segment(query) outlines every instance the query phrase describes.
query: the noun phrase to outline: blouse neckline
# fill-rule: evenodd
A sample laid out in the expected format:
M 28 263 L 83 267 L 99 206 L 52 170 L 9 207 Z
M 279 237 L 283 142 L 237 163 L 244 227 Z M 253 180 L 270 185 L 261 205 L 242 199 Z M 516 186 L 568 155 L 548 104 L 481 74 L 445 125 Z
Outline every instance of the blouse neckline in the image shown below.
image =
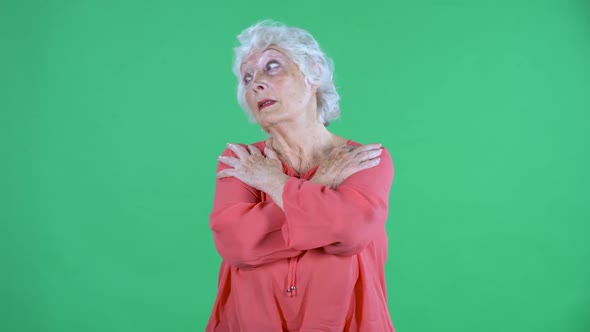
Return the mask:
M 301 174 L 298 173 L 282 160 L 279 158 L 280 161 L 282 165 L 284 171 L 286 171 L 286 174 L 294 177 L 307 179 L 311 177 L 316 172 L 320 165 L 321 164 L 317 164 Z M 352 139 L 348 139 L 345 145 L 349 145 L 353 144 Z M 264 146 L 262 150 L 267 147 L 266 146 L 266 140 L 263 141 Z

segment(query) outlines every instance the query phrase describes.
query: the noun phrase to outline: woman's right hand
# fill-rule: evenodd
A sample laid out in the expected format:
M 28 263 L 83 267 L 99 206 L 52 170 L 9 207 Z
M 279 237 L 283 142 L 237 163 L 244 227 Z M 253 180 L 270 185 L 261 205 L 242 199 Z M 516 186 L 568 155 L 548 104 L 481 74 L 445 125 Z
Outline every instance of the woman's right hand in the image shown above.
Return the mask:
M 333 149 L 323 162 L 319 166 L 317 171 L 309 182 L 330 186 L 333 190 L 337 187 L 348 177 L 359 171 L 377 166 L 380 162 L 381 148 L 381 144 L 370 144 L 359 146 L 350 146 L 344 145 Z

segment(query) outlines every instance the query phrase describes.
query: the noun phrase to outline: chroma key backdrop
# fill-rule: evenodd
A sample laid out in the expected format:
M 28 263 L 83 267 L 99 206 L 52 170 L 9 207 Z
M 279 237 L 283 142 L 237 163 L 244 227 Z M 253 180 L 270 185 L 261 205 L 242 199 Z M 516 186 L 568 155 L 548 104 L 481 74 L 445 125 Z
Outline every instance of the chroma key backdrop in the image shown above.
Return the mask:
M 230 71 L 237 33 L 261 19 L 270 19 L 309 30 L 335 64 L 335 82 L 341 97 L 342 117 L 328 127 L 335 133 L 362 143 L 381 143 L 389 149 L 395 168 L 388 221 L 389 255 L 386 265 L 387 299 L 393 323 L 399 332 L 531 332 L 535 331 L 590 332 L 590 2 L 585 0 L 539 1 L 429 0 L 403 1 L 224 1 L 53 0 L 39 1 L 3 0 L 0 4 L 0 177 L 0 332 L 94 332 L 203 331 L 216 296 L 219 259 L 209 227 L 217 160 L 227 142 L 248 143 L 265 139 L 258 125 L 249 124 L 236 99 L 236 79 Z

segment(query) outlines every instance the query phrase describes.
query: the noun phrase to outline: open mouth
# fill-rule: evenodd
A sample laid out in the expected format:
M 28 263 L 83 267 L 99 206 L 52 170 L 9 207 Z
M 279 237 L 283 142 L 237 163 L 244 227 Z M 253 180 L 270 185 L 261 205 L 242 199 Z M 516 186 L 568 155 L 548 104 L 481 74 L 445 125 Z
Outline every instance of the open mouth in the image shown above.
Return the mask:
M 261 110 L 268 107 L 272 105 L 277 102 L 274 100 L 269 99 L 265 99 L 259 102 L 258 103 L 258 109 Z

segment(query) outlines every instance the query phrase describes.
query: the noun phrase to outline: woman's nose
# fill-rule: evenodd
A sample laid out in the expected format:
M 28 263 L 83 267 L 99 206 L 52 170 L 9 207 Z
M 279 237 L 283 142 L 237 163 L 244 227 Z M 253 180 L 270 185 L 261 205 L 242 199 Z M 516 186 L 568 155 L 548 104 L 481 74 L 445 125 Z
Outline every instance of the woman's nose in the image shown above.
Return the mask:
M 259 82 L 255 82 L 254 87 L 255 90 L 258 91 L 263 91 L 265 88 L 264 84 Z
M 256 92 L 265 90 L 266 86 L 266 82 L 265 81 L 262 77 L 258 77 L 258 75 L 256 75 L 253 82 L 252 87 L 254 90 Z

